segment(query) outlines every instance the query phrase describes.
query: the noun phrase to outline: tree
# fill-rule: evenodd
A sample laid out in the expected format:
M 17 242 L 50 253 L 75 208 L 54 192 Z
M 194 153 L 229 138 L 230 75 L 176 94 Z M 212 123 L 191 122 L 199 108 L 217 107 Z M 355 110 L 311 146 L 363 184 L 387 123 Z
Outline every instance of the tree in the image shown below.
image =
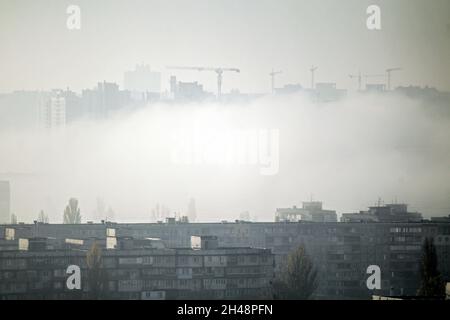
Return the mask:
M 45 214 L 43 210 L 41 210 L 38 216 L 38 222 L 43 223 L 49 223 L 49 219 L 47 215 Z
M 88 270 L 88 283 L 90 298 L 95 300 L 102 299 L 106 298 L 106 294 L 108 283 L 106 272 L 102 265 L 102 260 L 101 249 L 98 244 L 94 242 L 87 254 L 86 259 Z
M 436 297 L 441 296 L 445 296 L 445 284 L 439 271 L 438 270 L 438 260 L 434 243 L 433 238 L 425 238 L 422 248 L 422 258 L 420 266 L 421 283 L 418 292 L 418 296 Z
M 164 205 L 162 205 L 160 206 L 158 202 L 153 210 L 152 208 L 151 215 L 151 220 L 154 222 L 161 220 L 164 220 L 165 218 L 170 216 L 170 209 Z
M 282 271 L 279 279 L 274 280 L 272 286 L 274 295 L 274 299 L 303 300 L 309 299 L 316 289 L 318 284 L 317 281 L 317 271 L 314 267 L 313 262 L 307 254 L 304 246 L 300 246 L 287 256 L 287 262 Z
M 78 207 L 78 200 L 74 198 L 70 198 L 69 202 L 64 211 L 64 215 L 63 220 L 65 224 L 79 224 L 81 223 L 81 219 L 80 210 Z

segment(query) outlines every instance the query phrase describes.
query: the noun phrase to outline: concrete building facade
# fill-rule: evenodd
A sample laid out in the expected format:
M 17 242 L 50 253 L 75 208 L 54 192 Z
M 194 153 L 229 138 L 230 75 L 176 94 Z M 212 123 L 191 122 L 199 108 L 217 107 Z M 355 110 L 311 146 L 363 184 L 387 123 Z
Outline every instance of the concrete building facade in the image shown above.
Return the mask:
M 419 268 L 422 244 L 425 237 L 434 237 L 439 260 L 439 268 L 445 279 L 450 279 L 450 223 L 444 222 L 424 221 L 420 222 L 374 222 L 370 223 L 356 222 L 327 222 L 323 223 L 307 222 L 252 222 L 224 223 L 160 223 L 138 224 L 99 224 L 61 225 L 43 224 L 14 226 L 16 238 L 43 237 L 84 239 L 91 237 L 103 237 L 108 226 L 115 228 L 117 237 L 132 237 L 136 239 L 144 239 L 149 237 L 160 238 L 167 247 L 190 248 L 192 235 L 216 235 L 219 247 L 249 247 L 270 249 L 275 256 L 275 270 L 277 274 L 286 261 L 287 254 L 300 245 L 305 246 L 319 272 L 319 286 L 314 297 L 329 299 L 366 299 L 375 294 L 388 295 L 393 291 L 397 295 L 415 295 L 419 281 Z M 381 270 L 381 290 L 369 290 L 366 285 L 368 276 L 367 269 L 371 265 L 378 265 Z M 0 237 L 4 237 L 4 228 L 0 227 Z
M 168 248 L 152 245 L 147 241 L 138 241 L 128 237 L 117 241 L 121 244 L 116 248 L 106 248 L 103 240 L 98 240 L 102 248 L 102 269 L 104 273 L 105 288 L 102 292 L 102 299 L 160 300 L 165 299 L 259 299 L 270 298 L 270 284 L 274 275 L 273 269 L 274 265 L 272 253 L 267 249 L 245 248 Z M 14 245 L 7 250 L 0 251 L 0 299 L 88 299 L 92 297 L 88 275 L 89 271 L 86 258 L 91 241 L 75 243 L 73 238 L 67 246 L 46 238 L 30 238 L 27 246 L 14 248 Z M 66 284 L 68 277 L 67 268 L 74 265 L 80 268 L 81 282 L 80 289 L 69 289 Z M 19 245 L 21 238 L 8 242 Z M 6 246 L 4 241 L 1 245 Z
M 295 205 L 291 208 L 277 208 L 275 215 L 275 220 L 279 222 L 284 221 L 293 222 L 302 221 L 325 222 L 337 222 L 337 216 L 336 211 L 332 210 L 324 210 L 322 207 L 322 202 L 316 201 L 311 201 L 302 203 L 302 208 L 297 208 Z

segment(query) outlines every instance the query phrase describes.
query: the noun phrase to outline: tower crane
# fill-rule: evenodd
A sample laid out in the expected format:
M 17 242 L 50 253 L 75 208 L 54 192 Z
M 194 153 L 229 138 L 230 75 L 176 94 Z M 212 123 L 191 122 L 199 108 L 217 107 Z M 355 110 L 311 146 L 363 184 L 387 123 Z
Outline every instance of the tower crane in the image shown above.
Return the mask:
M 398 71 L 403 69 L 399 67 L 394 67 L 396 68 L 390 68 L 386 69 L 387 77 L 387 90 L 390 90 L 391 88 L 391 73 L 394 71 Z
M 240 69 L 236 68 L 225 68 L 215 67 L 217 68 L 211 67 L 192 67 L 172 66 L 168 66 L 167 68 L 169 69 L 186 70 L 209 71 L 214 71 L 217 75 L 217 84 L 218 88 L 217 95 L 219 100 L 221 98 L 222 90 L 221 92 L 222 81 L 223 75 L 222 77 L 223 72 L 227 71 L 240 72 Z
M 282 73 L 282 71 L 274 71 L 272 68 L 272 72 L 268 74 L 271 76 L 271 82 L 272 94 L 274 93 L 275 87 L 275 75 Z

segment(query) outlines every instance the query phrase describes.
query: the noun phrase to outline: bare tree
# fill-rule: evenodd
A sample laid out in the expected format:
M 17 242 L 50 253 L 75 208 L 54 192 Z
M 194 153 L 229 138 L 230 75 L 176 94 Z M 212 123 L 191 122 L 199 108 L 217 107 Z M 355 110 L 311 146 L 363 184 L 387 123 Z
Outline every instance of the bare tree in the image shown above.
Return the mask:
M 445 284 L 440 273 L 438 269 L 438 260 L 436 252 L 436 249 L 434 245 L 433 238 L 425 238 L 422 248 L 422 259 L 420 267 L 421 281 L 420 287 L 418 291 L 418 295 L 422 296 L 435 297 L 441 297 L 445 296 Z
M 86 260 L 88 269 L 88 282 L 90 297 L 95 300 L 107 298 L 106 294 L 108 282 L 106 273 L 102 265 L 102 258 L 101 249 L 98 244 L 94 242 L 87 254 Z
M 78 200 L 74 198 L 70 198 L 69 202 L 64 211 L 63 223 L 68 224 L 77 224 L 81 223 L 81 219 L 80 210 L 78 207 Z
M 43 223 L 49 223 L 49 219 L 47 215 L 45 214 L 43 210 L 41 210 L 38 216 L 38 222 Z
M 305 246 L 300 246 L 287 256 L 287 263 L 284 267 L 279 278 L 273 281 L 274 299 L 281 299 L 304 300 L 309 299 L 316 289 L 318 284 L 317 281 L 317 271 L 314 266 L 312 261 L 306 252 Z
M 154 209 L 151 210 L 151 220 L 154 222 L 161 220 L 164 220 L 165 218 L 170 216 L 170 209 L 164 205 L 159 206 L 161 205 L 158 203 L 157 203 Z

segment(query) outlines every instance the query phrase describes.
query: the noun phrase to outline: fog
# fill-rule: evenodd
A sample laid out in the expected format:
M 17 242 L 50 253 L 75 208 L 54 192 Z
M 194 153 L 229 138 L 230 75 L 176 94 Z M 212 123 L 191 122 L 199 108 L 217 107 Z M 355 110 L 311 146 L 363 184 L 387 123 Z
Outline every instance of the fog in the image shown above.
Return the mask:
M 160 103 L 131 112 L 123 112 L 105 121 L 80 121 L 55 130 L 25 129 L 0 131 L 0 178 L 11 181 L 11 209 L 20 221 L 31 222 L 42 208 L 47 213 L 52 223 L 62 223 L 63 210 L 70 196 L 78 199 L 84 221 L 99 219 L 96 213 L 97 197 L 115 212 L 114 220 L 120 222 L 151 222 L 151 209 L 158 203 L 169 207 L 172 213 L 186 214 L 189 198 L 195 198 L 197 207 L 197 221 L 237 220 L 241 212 L 247 211 L 259 221 L 273 221 L 276 207 L 289 207 L 311 199 L 323 201 L 325 208 L 337 210 L 338 214 L 363 210 L 377 202 L 379 197 L 387 203 L 393 201 L 409 203 L 410 209 L 422 212 L 426 216 L 450 214 L 450 117 L 445 113 L 430 112 L 434 106 L 425 107 L 418 102 L 399 95 L 353 95 L 339 102 L 316 104 L 301 94 L 281 96 L 265 96 L 247 104 L 221 104 L 213 103 L 168 105 Z M 244 132 L 278 132 L 279 146 L 271 145 L 266 163 L 231 156 L 223 162 L 222 146 L 230 143 L 229 136 L 234 134 L 238 142 Z M 196 153 L 217 155 L 210 161 L 174 161 L 174 153 L 184 142 L 192 140 L 196 134 L 204 139 L 202 146 Z M 275 174 L 262 174 L 261 167 L 279 160 Z

